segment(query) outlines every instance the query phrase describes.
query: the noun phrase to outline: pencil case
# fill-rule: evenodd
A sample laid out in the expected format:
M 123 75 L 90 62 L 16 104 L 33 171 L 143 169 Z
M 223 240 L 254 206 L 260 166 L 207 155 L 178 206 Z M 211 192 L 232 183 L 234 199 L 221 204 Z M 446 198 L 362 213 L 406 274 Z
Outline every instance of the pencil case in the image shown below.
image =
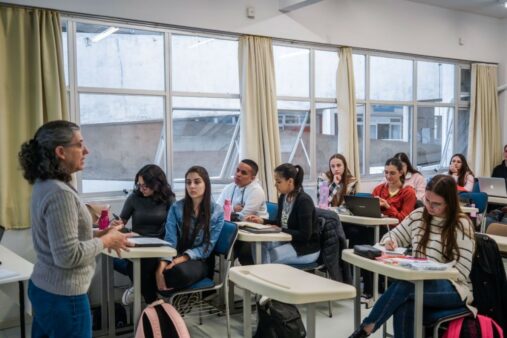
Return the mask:
M 360 256 L 365 257 L 370 259 L 374 259 L 382 254 L 382 251 L 370 245 L 354 245 L 354 253 Z

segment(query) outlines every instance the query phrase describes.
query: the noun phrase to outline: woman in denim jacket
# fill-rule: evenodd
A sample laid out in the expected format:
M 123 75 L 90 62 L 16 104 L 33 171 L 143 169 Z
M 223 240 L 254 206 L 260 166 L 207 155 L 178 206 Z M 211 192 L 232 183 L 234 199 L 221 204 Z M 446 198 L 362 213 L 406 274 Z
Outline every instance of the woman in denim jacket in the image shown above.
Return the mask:
M 173 204 L 169 212 L 166 223 L 165 239 L 173 247 L 177 249 L 178 256 L 160 262 L 156 274 L 157 288 L 163 290 L 184 289 L 209 275 L 213 270 L 208 263 L 208 259 L 219 237 L 224 221 L 222 208 L 215 203 L 211 201 L 211 186 L 209 176 L 205 168 L 198 166 L 192 166 L 185 175 L 185 198 Z

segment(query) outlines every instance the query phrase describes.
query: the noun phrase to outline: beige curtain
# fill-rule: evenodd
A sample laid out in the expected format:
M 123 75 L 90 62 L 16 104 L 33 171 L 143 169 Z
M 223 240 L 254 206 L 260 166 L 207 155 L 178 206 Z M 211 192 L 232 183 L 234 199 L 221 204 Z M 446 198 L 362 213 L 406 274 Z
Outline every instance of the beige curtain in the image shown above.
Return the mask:
M 0 172 L 0 223 L 8 228 L 26 228 L 30 226 L 29 210 L 31 189 L 22 176 L 17 159 L 21 144 L 32 137 L 36 129 L 46 121 L 57 119 L 68 119 L 68 115 L 63 68 L 61 33 L 59 14 L 55 12 L 35 9 L 16 8 L 0 5 Z
M 249 158 L 257 162 L 259 166 L 259 172 L 258 176 L 265 190 L 268 200 L 277 202 L 277 193 L 274 187 L 273 172 L 274 168 L 281 163 L 280 146 L 276 97 L 276 88 L 272 42 L 271 38 L 252 36 L 242 36 L 239 41 L 239 65 L 241 100 L 241 107 L 242 111 L 240 127 L 240 158 Z
M 490 176 L 494 166 L 501 162 L 503 158 L 502 156 L 503 146 L 501 142 L 499 110 L 497 87 L 497 77 L 498 67 L 495 65 L 481 64 L 472 64 L 472 77 L 471 100 L 469 128 L 468 153 L 467 157 L 469 164 L 474 172 L 475 176 Z
M 345 156 L 349 168 L 352 174 L 359 180 L 360 176 L 359 155 L 359 149 L 357 127 L 357 119 L 353 63 L 352 50 L 348 47 L 342 47 L 339 51 L 339 61 L 336 84 L 337 96 L 338 120 L 338 152 Z

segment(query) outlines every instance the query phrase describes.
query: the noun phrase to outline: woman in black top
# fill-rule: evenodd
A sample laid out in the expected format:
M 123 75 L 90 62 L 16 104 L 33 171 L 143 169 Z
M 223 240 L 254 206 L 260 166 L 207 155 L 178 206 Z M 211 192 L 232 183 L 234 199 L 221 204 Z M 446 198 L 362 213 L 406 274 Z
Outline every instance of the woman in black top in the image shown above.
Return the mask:
M 281 195 L 278 200 L 278 209 L 277 218 L 273 220 L 264 219 L 253 215 L 244 218 L 248 221 L 264 224 L 272 224 L 281 227 L 283 232 L 289 233 L 292 237 L 291 243 L 283 242 L 269 242 L 263 243 L 262 256 L 262 263 L 304 264 L 316 262 L 320 252 L 319 233 L 315 208 L 312 198 L 308 194 L 303 191 L 302 182 L 303 182 L 304 172 L 301 166 L 286 163 L 275 168 L 274 175 L 276 188 Z
M 121 223 L 126 224 L 131 217 L 132 219 L 132 231 L 142 236 L 164 238 L 165 230 L 165 224 L 168 212 L 175 200 L 175 196 L 168 182 L 165 174 L 159 166 L 153 164 L 149 164 L 140 169 L 135 178 L 135 187 L 132 193 L 128 197 L 120 214 L 120 220 L 114 222 L 113 224 Z M 146 302 L 150 303 L 158 299 L 155 291 L 142 286 L 147 284 L 151 285 L 155 282 L 154 278 L 156 269 L 158 264 L 158 259 L 152 259 L 148 258 L 141 260 L 141 290 Z M 115 260 L 115 267 L 118 271 L 126 273 L 132 281 L 133 279 L 133 266 L 131 261 L 127 260 Z M 130 304 L 133 300 L 133 287 L 126 290 L 122 298 L 123 304 Z

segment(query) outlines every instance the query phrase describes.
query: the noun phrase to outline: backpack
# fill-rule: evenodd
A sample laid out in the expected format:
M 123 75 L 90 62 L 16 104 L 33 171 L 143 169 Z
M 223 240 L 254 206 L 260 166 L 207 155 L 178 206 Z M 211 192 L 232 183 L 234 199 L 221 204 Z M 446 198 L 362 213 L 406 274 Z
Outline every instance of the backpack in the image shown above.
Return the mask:
M 190 338 L 190 335 L 183 319 L 176 309 L 172 305 L 165 303 L 162 299 L 161 301 L 155 302 L 146 307 L 141 314 L 141 316 L 135 336 L 135 338 Z
M 258 315 L 258 323 L 256 332 L 253 338 L 301 338 L 306 337 L 306 331 L 299 312 L 295 305 L 283 303 L 275 300 L 270 300 L 263 305 L 257 303 Z
M 474 300 L 472 304 L 478 309 L 478 313 L 491 318 L 503 328 L 507 328 L 507 291 L 507 282 L 506 275 L 501 256 L 496 242 L 484 234 L 475 233 L 476 243 L 476 251 L 473 260 L 470 276 L 473 286 L 473 296 Z
M 492 319 L 486 316 L 478 315 L 477 318 L 469 317 L 464 317 L 458 318 L 450 322 L 447 330 L 444 334 L 442 338 L 503 338 L 503 332 L 501 327 Z

